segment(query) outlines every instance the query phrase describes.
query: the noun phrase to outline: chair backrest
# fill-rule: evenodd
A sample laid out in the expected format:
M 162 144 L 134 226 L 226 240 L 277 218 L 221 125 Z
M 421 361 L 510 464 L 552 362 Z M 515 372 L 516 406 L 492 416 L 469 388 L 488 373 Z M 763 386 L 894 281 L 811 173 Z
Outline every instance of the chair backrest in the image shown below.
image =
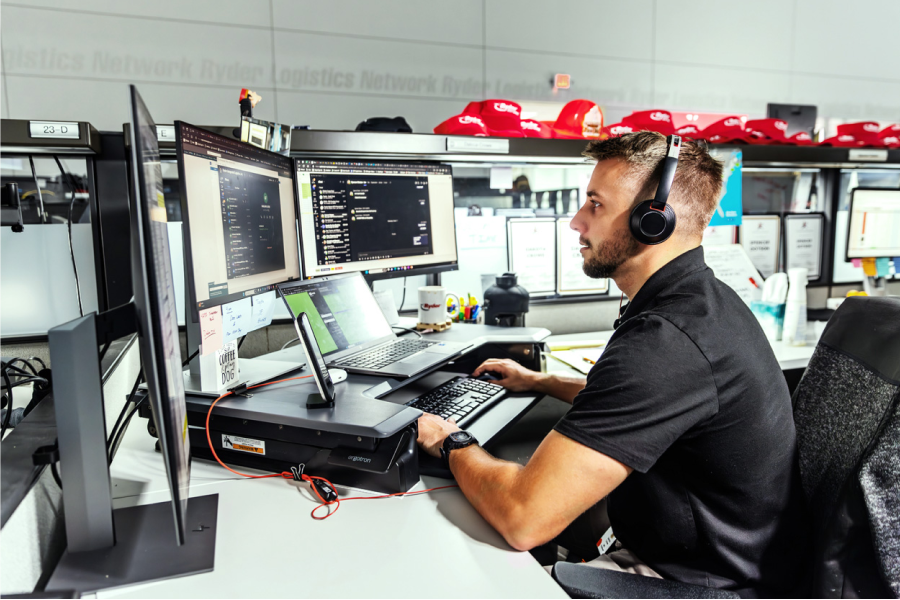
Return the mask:
M 894 597 L 900 597 L 900 413 L 900 298 L 875 298 L 851 297 L 832 315 L 793 397 L 802 484 L 810 510 L 812 533 L 812 597 L 885 597 L 892 589 Z

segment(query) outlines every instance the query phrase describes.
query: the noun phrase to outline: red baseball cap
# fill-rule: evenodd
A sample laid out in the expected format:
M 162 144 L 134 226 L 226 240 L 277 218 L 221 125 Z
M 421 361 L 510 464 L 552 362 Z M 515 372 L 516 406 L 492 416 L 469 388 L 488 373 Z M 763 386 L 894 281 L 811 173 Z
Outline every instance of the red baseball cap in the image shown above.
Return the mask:
M 525 137 L 520 124 L 521 118 L 521 106 L 515 102 L 501 99 L 491 99 L 481 102 L 481 110 L 480 114 L 491 136 L 504 137 Z
M 672 116 L 669 111 L 655 109 L 635 112 L 628 116 L 623 118 L 622 122 L 636 126 L 638 130 L 644 130 L 655 131 L 667 136 L 675 133 Z
M 544 138 L 553 138 L 554 136 L 553 130 L 546 124 L 536 120 L 530 119 L 522 119 L 520 125 L 525 137 Z
M 471 114 L 480 115 L 481 113 L 483 102 L 469 102 L 465 108 L 462 112 L 462 114 Z
M 747 134 L 744 129 L 740 117 L 736 116 L 729 116 L 711 124 L 702 131 L 699 137 L 706 140 L 711 143 L 718 143 L 718 144 L 739 142 L 744 144 L 747 140 Z
M 434 133 L 448 135 L 463 135 L 480 136 L 484 137 L 489 135 L 488 129 L 479 115 L 469 114 L 460 114 L 445 121 L 434 128 Z
M 852 134 L 840 134 L 829 138 L 828 138 L 819 143 L 820 146 L 849 147 L 859 147 L 865 144 L 859 140 Z
M 765 119 L 748 120 L 744 125 L 747 136 L 747 141 L 754 144 L 783 144 L 788 142 L 785 133 L 788 125 L 786 121 L 780 119 L 770 118 Z
M 885 128 L 878 134 L 884 146 L 891 148 L 900 148 L 900 125 L 894 124 Z
M 701 130 L 697 126 L 692 124 L 688 124 L 680 127 L 675 130 L 675 134 L 683 137 L 694 138 L 699 138 Z
M 599 139 L 603 123 L 603 115 L 601 110 L 594 102 L 583 99 L 569 101 L 562 109 L 553 127 L 555 137 L 571 139 Z
M 788 138 L 788 143 L 799 145 L 810 145 L 814 144 L 812 138 L 807 131 L 801 131 L 797 133 Z
M 850 135 L 854 136 L 861 146 L 879 146 L 883 145 L 879 136 L 879 125 L 875 122 L 858 122 L 854 123 L 843 124 L 837 126 L 837 136 Z
M 603 128 L 600 137 L 602 139 L 607 139 L 621 136 L 622 134 L 633 133 L 639 131 L 638 127 L 633 124 L 622 122 L 616 123 Z

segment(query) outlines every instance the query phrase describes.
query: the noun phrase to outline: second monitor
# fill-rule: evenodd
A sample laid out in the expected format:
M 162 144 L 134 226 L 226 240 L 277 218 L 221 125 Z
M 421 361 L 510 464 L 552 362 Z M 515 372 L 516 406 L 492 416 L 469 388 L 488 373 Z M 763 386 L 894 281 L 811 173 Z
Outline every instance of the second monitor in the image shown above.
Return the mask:
M 452 173 L 449 166 L 437 163 L 416 163 L 296 159 L 296 178 L 299 198 L 303 275 L 308 278 L 344 272 L 361 272 L 369 279 L 438 272 L 458 269 L 454 217 Z

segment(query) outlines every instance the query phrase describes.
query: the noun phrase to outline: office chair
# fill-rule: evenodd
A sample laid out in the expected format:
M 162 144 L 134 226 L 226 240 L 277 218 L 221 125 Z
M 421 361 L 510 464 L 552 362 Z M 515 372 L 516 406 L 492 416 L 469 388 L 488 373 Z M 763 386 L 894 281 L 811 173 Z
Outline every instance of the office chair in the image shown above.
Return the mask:
M 799 592 L 804 598 L 900 597 L 900 298 L 850 297 L 838 309 L 828 323 L 792 399 L 797 432 L 801 478 L 810 513 L 812 537 L 809 548 L 808 569 Z M 731 592 L 559 562 L 554 565 L 553 577 L 572 598 L 738 598 Z

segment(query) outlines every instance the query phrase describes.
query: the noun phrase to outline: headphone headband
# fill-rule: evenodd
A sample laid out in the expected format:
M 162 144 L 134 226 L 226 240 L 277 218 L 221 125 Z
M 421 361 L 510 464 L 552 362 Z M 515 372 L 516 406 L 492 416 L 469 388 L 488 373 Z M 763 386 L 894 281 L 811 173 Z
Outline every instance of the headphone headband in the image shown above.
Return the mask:
M 667 202 L 677 167 L 681 146 L 681 136 L 672 135 L 667 138 L 667 152 L 662 162 L 660 180 L 655 196 L 652 200 L 643 201 L 633 209 L 629 221 L 629 227 L 634 237 L 640 242 L 647 245 L 653 245 L 661 243 L 668 239 L 674 231 L 676 224 L 676 215 Z
M 651 208 L 655 210 L 664 211 L 674 178 L 680 152 L 681 144 L 681 137 L 677 135 L 672 135 L 667 138 L 668 145 L 667 153 L 663 160 L 659 185 L 652 203 Z

